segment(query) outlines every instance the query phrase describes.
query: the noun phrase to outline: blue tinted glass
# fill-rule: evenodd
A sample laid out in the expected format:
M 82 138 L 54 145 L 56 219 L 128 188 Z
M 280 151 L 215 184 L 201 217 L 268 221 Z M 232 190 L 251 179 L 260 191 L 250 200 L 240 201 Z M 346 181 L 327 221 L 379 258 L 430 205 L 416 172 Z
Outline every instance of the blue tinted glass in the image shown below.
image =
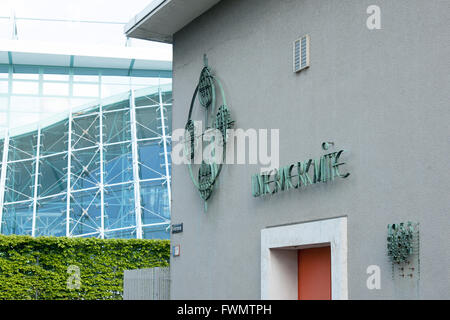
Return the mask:
M 12 234 L 31 235 L 32 231 L 33 206 L 33 202 L 25 202 L 27 203 L 13 204 L 6 204 L 3 209 L 2 226 L 1 230 L 3 234 L 7 235 Z
M 6 202 L 10 202 L 28 200 L 32 198 L 34 190 L 34 183 L 35 161 L 31 160 L 8 163 L 5 186 L 5 194 L 4 198 Z
M 37 209 L 36 217 L 35 236 L 64 236 L 66 233 L 66 205 L 65 196 L 57 196 L 52 198 L 40 199 Z
M 72 193 L 70 204 L 70 233 L 74 235 L 78 235 L 98 232 L 101 227 L 101 208 L 100 189 L 96 189 L 92 190 Z
M 144 182 L 140 184 L 141 194 L 142 218 L 142 224 L 149 224 L 169 222 L 170 216 L 168 196 L 167 188 L 165 184 L 153 182 Z
M 147 141 L 143 142 L 139 142 L 138 147 L 140 179 L 151 179 L 160 178 L 164 177 L 165 172 L 164 165 L 164 149 L 161 144 L 157 141 Z
M 128 184 L 109 187 L 106 187 L 104 196 L 105 206 L 105 229 L 109 230 L 114 229 L 128 227 L 136 225 L 136 220 L 134 204 L 134 193 L 133 184 Z
M 105 147 L 104 158 L 104 182 L 108 184 L 118 183 L 122 182 L 131 181 L 133 178 L 132 164 L 131 143 L 123 143 L 119 144 L 111 145 Z
M 146 239 L 170 239 L 170 229 L 167 227 L 171 226 L 168 223 L 167 225 L 147 226 L 143 228 L 143 238 Z
M 74 151 L 72 155 L 71 181 L 71 185 L 74 190 L 89 188 L 97 186 L 100 181 L 100 163 L 99 148 L 91 148 L 87 149 L 78 151 Z

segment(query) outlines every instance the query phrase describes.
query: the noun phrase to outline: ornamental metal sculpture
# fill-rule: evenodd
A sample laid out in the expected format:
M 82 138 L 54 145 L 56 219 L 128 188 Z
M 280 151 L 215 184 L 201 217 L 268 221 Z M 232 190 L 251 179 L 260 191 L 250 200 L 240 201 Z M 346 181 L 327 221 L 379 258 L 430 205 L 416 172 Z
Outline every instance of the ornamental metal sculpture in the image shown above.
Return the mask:
M 391 224 L 387 226 L 388 230 L 387 243 L 387 252 L 392 264 L 392 271 L 394 277 L 394 265 L 399 266 L 399 270 L 402 271 L 401 277 L 409 276 L 413 278 L 413 272 L 406 274 L 405 271 L 405 264 L 410 265 L 412 261 L 412 257 L 415 253 L 418 257 L 419 246 L 418 223 L 409 222 L 403 223 Z M 414 267 L 411 266 L 407 269 L 414 271 Z M 420 265 L 418 260 L 416 264 L 418 269 Z
M 185 155 L 187 156 L 189 173 L 194 185 L 198 190 L 201 198 L 205 201 L 205 211 L 207 207 L 207 201 L 211 196 L 215 184 L 220 174 L 225 158 L 226 143 L 228 139 L 227 130 L 233 126 L 234 122 L 231 118 L 223 88 L 221 82 L 212 73 L 211 69 L 208 65 L 207 57 L 204 54 L 204 66 L 200 74 L 200 78 L 196 87 L 191 101 L 188 118 L 185 128 Z M 207 132 L 211 130 L 215 130 L 220 133 L 222 140 L 218 146 L 222 148 L 221 157 L 219 152 L 216 158 L 213 150 L 213 158 L 205 161 L 202 154 L 201 163 L 199 168 L 197 177 L 194 176 L 192 166 L 199 143 L 203 144 L 203 138 Z M 192 114 L 197 94 L 200 105 L 205 109 L 205 121 L 206 129 L 198 137 L 195 131 L 194 121 L 192 119 Z M 215 113 L 216 102 L 216 86 L 218 87 L 221 97 L 222 103 Z
M 402 223 L 398 224 L 388 224 L 388 236 L 387 238 L 388 242 L 387 244 L 388 254 L 392 262 L 398 264 L 406 262 L 408 258 L 413 252 L 413 248 L 412 243 L 414 227 L 410 222 L 406 224 Z

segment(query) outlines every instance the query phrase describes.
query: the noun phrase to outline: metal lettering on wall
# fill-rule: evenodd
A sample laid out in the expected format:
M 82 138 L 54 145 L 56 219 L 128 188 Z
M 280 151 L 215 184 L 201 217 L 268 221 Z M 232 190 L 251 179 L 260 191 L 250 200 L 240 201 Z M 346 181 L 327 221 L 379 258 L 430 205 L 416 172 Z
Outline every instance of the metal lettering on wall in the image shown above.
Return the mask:
M 189 173 L 194 185 L 198 189 L 201 198 L 205 201 L 205 211 L 206 209 L 206 201 L 210 198 L 215 183 L 220 174 L 225 158 L 227 137 L 228 139 L 227 130 L 233 126 L 234 121 L 232 121 L 230 113 L 226 103 L 226 99 L 223 88 L 220 81 L 212 73 L 211 68 L 209 68 L 206 56 L 204 54 L 204 66 L 201 72 L 200 77 L 192 98 L 187 122 L 185 128 L 186 135 L 185 140 L 185 144 L 190 150 L 187 152 Z M 194 123 L 191 117 L 197 94 L 200 105 L 205 109 L 205 116 L 206 130 L 198 135 L 201 136 L 200 143 L 203 143 L 203 139 L 207 132 L 212 130 L 216 130 L 222 138 L 221 149 L 222 147 L 222 159 L 218 159 L 214 157 L 205 161 L 202 154 L 202 158 L 198 173 L 198 178 L 194 177 L 192 166 L 196 150 L 195 145 L 197 141 Z M 222 103 L 215 113 L 216 101 L 216 84 L 220 92 Z
M 283 191 L 291 189 L 297 189 L 303 186 L 307 186 L 321 182 L 333 181 L 336 177 L 343 178 L 347 178 L 351 173 L 342 173 L 339 168 L 345 164 L 340 159 L 345 150 L 341 150 L 336 152 L 331 152 L 324 155 L 319 159 L 312 159 L 302 162 L 301 161 L 278 169 L 273 169 L 266 173 L 256 174 L 252 175 L 252 196 L 259 197 L 263 195 L 276 193 L 279 191 Z M 323 150 L 327 150 L 335 143 L 329 142 L 325 142 L 321 144 Z

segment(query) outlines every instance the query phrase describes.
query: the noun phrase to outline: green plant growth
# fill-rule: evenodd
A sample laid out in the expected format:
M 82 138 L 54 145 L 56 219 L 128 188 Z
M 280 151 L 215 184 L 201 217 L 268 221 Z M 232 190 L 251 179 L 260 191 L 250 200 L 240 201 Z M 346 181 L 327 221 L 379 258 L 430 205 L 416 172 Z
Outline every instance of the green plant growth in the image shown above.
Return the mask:
M 48 300 L 71 299 L 91 300 L 122 299 L 123 287 L 123 270 L 158 267 L 165 267 L 169 265 L 170 253 L 170 242 L 166 240 L 110 239 L 51 237 L 8 236 L 0 235 L 0 299 L 37 299 Z M 74 269 L 79 270 L 79 274 L 73 274 Z
M 408 223 L 390 224 L 388 226 L 388 230 L 387 245 L 388 255 L 390 259 L 393 264 L 401 264 L 407 262 L 409 258 L 413 253 L 413 241 L 415 226 L 412 222 L 406 222 Z

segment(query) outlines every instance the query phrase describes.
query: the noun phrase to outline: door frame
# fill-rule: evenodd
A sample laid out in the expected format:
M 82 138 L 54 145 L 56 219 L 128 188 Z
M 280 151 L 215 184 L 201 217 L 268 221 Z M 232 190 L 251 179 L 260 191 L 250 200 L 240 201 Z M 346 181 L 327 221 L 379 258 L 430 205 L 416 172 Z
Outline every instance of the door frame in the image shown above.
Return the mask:
M 330 244 L 331 250 L 331 296 L 332 300 L 344 300 L 348 299 L 347 256 L 347 217 L 341 217 L 275 227 L 271 227 L 261 230 L 261 299 L 265 300 L 270 299 L 298 299 L 293 294 L 292 283 L 298 283 L 296 276 L 292 273 L 292 279 L 286 279 L 291 275 L 284 273 L 282 276 L 280 270 L 293 270 L 293 266 L 282 265 L 280 269 L 280 261 L 292 261 L 288 258 L 290 249 L 298 250 L 314 246 L 320 246 L 326 244 Z M 286 283 L 286 291 L 282 293 L 284 283 Z M 282 260 L 275 261 L 280 255 Z M 286 298 L 286 292 L 291 295 Z

